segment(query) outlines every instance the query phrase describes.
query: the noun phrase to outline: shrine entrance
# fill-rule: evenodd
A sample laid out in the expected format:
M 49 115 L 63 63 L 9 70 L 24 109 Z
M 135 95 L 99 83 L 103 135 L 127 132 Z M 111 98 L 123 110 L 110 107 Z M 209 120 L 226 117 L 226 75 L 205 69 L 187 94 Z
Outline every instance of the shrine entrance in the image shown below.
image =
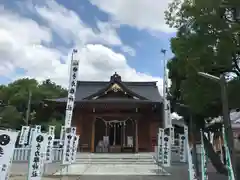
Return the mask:
M 136 125 L 135 121 L 129 118 L 130 119 L 122 120 L 105 120 L 102 118 L 96 118 L 95 125 L 95 152 L 110 152 L 114 153 L 127 152 L 135 152 L 136 140 L 136 133 L 135 128 L 136 130 Z

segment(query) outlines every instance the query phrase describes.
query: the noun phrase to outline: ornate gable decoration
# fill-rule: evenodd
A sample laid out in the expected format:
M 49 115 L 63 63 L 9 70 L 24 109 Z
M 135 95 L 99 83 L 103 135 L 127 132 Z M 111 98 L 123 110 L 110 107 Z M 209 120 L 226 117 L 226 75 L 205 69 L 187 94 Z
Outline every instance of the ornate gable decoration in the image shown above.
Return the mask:
M 109 82 L 108 87 L 104 87 L 106 88 L 100 90 L 94 94 L 89 97 L 90 98 L 96 100 L 94 99 L 98 99 L 102 97 L 106 97 L 104 96 L 110 93 L 108 92 L 113 92 L 114 94 L 118 92 L 120 92 L 125 96 L 129 98 L 137 99 L 141 99 L 138 97 L 135 96 L 137 95 L 131 94 L 133 93 L 122 85 L 122 81 L 121 76 L 119 76 L 116 72 L 111 76 L 110 80 L 110 84 Z M 112 95 L 113 94 L 109 95 L 112 96 Z M 115 94 L 118 95 L 120 94 Z M 122 97 L 121 94 L 120 96 Z
M 107 92 L 111 91 L 116 92 L 123 91 L 123 90 L 119 85 L 115 83 L 115 84 L 112 85 L 107 91 Z

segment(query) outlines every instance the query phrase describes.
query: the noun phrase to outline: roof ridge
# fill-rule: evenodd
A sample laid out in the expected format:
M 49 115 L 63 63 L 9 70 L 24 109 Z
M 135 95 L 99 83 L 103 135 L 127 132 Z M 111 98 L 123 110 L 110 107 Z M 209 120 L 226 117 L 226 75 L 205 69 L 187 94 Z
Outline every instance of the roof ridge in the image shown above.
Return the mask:
M 123 84 L 129 85 L 133 84 L 131 85 L 157 85 L 155 84 L 159 81 L 121 81 Z M 87 84 L 91 85 L 96 84 L 103 84 L 110 83 L 110 81 L 79 81 L 76 83 L 81 84 Z

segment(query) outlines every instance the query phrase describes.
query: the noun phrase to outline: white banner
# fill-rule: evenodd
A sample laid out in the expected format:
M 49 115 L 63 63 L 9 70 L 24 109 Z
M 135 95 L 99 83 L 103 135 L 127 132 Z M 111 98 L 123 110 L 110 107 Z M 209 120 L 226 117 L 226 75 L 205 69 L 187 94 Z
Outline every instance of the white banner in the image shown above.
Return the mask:
M 43 158 L 42 165 L 45 163 L 46 159 L 46 154 L 48 143 L 48 133 L 42 133 L 43 137 L 44 135 L 44 138 L 43 147 L 44 145 L 43 150 Z
M 73 139 L 74 137 L 72 131 L 71 133 L 71 128 L 66 128 L 65 138 L 64 142 L 63 155 L 63 159 L 62 164 L 65 165 L 71 164 L 71 152 L 73 144 Z
M 165 128 L 173 127 L 172 126 L 171 111 L 170 108 L 170 101 L 166 99 L 165 100 L 164 106 L 165 116 L 164 114 L 165 122 Z
M 53 147 L 54 138 L 54 134 L 47 134 L 47 140 L 46 155 L 46 161 L 44 162 L 49 163 L 51 163 L 53 159 L 52 153 Z
M 207 155 L 205 151 L 204 144 L 203 136 L 203 132 L 204 131 L 200 130 L 201 138 L 201 176 L 202 174 L 201 179 L 204 180 L 208 180 L 207 165 L 208 164 L 207 161 Z
M 19 139 L 19 144 L 22 145 L 27 144 L 28 140 L 28 135 L 30 127 L 28 126 L 22 126 L 22 127 Z
M 157 156 L 158 162 L 162 162 L 163 158 L 163 141 L 164 129 L 160 128 L 159 127 L 158 138 L 158 147 L 157 145 L 158 149 L 157 147 L 157 154 L 158 152 Z
M 8 175 L 10 168 L 11 164 L 11 160 L 13 156 L 15 145 L 17 138 L 17 137 L 19 133 L 17 132 L 10 131 L 4 130 L 0 130 L 0 180 L 5 180 L 8 176 Z
M 73 138 L 73 144 L 71 158 L 71 162 L 73 162 L 71 163 L 76 162 L 76 158 L 77 152 L 79 141 L 79 136 L 77 135 L 76 134 Z
M 74 135 L 76 135 L 76 127 L 71 127 L 71 133 Z
M 30 131 L 29 140 L 28 144 L 32 145 L 31 144 L 33 135 L 35 131 L 35 128 L 31 128 Z
M 185 135 L 179 135 L 179 141 L 180 151 L 179 149 L 180 162 L 187 162 L 187 146 L 186 141 L 187 143 Z
M 64 139 L 65 136 L 65 132 L 66 130 L 65 126 L 61 126 L 60 139 L 60 144 L 63 145 L 65 137 Z
M 70 75 L 69 87 L 68 94 L 68 99 L 66 108 L 65 121 L 65 127 L 71 127 L 72 116 L 74 105 L 76 89 L 77 85 L 77 81 L 79 65 L 79 60 L 75 59 L 74 58 L 76 57 L 72 56 L 73 59 L 71 60 Z M 76 53 L 76 51 L 75 49 L 73 53 Z
M 35 128 L 37 133 L 41 133 L 41 125 L 36 125 Z
M 48 134 L 55 135 L 55 126 L 49 126 L 48 133 Z
M 12 157 L 9 162 L 10 163 L 8 167 L 6 176 L 5 180 L 9 180 L 10 175 L 11 171 L 12 159 Z M 14 153 L 14 152 L 13 151 L 13 153 Z
M 168 88 L 169 90 L 168 83 L 168 74 L 166 70 L 166 65 L 164 65 L 164 77 L 163 90 L 164 106 L 164 121 L 165 125 L 164 126 L 165 128 L 172 127 L 171 111 L 170 102 L 168 99 L 168 93 L 169 95 L 168 90 L 169 92 Z
M 72 163 L 73 160 L 74 152 L 74 147 L 76 144 L 74 140 L 75 140 L 76 132 L 76 127 L 71 127 L 72 142 L 70 149 L 70 154 L 71 158 L 70 158 Z
M 170 131 L 171 141 L 171 145 L 174 145 L 175 143 L 175 134 L 174 127 L 170 127 Z
M 171 137 L 169 135 L 165 134 L 164 133 L 163 140 L 163 161 L 162 163 L 164 167 L 170 167 L 171 163 Z
M 46 139 L 46 135 L 40 132 L 35 131 L 33 134 L 32 138 L 31 147 L 31 151 L 29 161 L 28 179 L 29 180 L 40 180 L 43 172 L 43 164 L 42 166 L 44 159 L 44 151 L 46 146 L 43 144 L 46 142 L 45 137 Z

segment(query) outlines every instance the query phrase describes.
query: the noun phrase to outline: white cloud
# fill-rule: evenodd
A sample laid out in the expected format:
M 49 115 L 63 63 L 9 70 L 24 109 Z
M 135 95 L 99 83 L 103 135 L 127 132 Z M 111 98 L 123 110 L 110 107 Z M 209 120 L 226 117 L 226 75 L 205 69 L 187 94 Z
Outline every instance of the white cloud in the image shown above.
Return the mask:
M 37 21 L 20 15 L 7 10 L 0 6 L 0 75 L 11 77 L 13 79 L 20 78 L 20 76 L 14 76 L 16 68 L 23 68 L 26 72 L 25 77 L 33 77 L 39 80 L 43 80 L 49 78 L 56 82 L 66 86 L 68 79 L 68 67 L 70 59 L 71 49 L 76 47 L 79 51 L 80 67 L 79 80 L 109 80 L 110 76 L 116 71 L 121 75 L 124 80 L 133 81 L 159 81 L 160 90 L 162 93 L 162 79 L 158 77 L 153 77 L 145 73 L 138 72 L 133 68 L 129 66 L 124 55 L 119 53 L 114 52 L 111 48 L 106 47 L 111 45 L 123 47 L 126 46 L 121 41 L 116 32 L 116 25 L 101 22 L 97 22 L 98 30 L 97 32 L 82 22 L 81 18 L 73 11 L 69 10 L 53 1 L 46 1 L 45 6 L 31 6 L 31 11 L 46 23 L 40 25 Z M 64 41 L 68 43 L 73 42 L 74 46 L 70 48 L 66 47 L 61 47 L 62 50 L 68 48 L 69 55 L 54 47 L 53 33 L 57 33 Z M 66 60 L 66 64 L 61 62 L 60 59 Z
M 90 0 L 91 3 L 96 6 L 103 11 L 111 15 L 112 19 L 115 21 L 117 21 L 122 24 L 126 24 L 137 28 L 141 30 L 142 29 L 146 29 L 152 31 L 157 31 L 172 32 L 176 31 L 174 29 L 170 29 L 165 23 L 164 16 L 164 11 L 167 10 L 168 4 L 173 0 Z
M 136 54 L 135 48 L 134 50 L 132 47 L 125 45 L 126 46 L 122 46 L 122 48 L 121 48 L 123 52 L 127 53 L 131 56 L 135 56 Z
M 122 43 L 116 32 L 114 26 L 108 23 L 98 21 L 97 24 L 98 28 L 98 32 L 94 32 L 91 28 L 84 24 L 78 15 L 78 14 L 71 10 L 67 9 L 63 6 L 57 3 L 56 1 L 48 0 L 43 7 L 38 5 L 34 7 L 28 6 L 31 7 L 31 11 L 36 14 L 41 18 L 46 21 L 49 27 L 68 43 L 73 42 L 74 44 L 91 43 L 96 42 L 109 45 L 121 45 Z

